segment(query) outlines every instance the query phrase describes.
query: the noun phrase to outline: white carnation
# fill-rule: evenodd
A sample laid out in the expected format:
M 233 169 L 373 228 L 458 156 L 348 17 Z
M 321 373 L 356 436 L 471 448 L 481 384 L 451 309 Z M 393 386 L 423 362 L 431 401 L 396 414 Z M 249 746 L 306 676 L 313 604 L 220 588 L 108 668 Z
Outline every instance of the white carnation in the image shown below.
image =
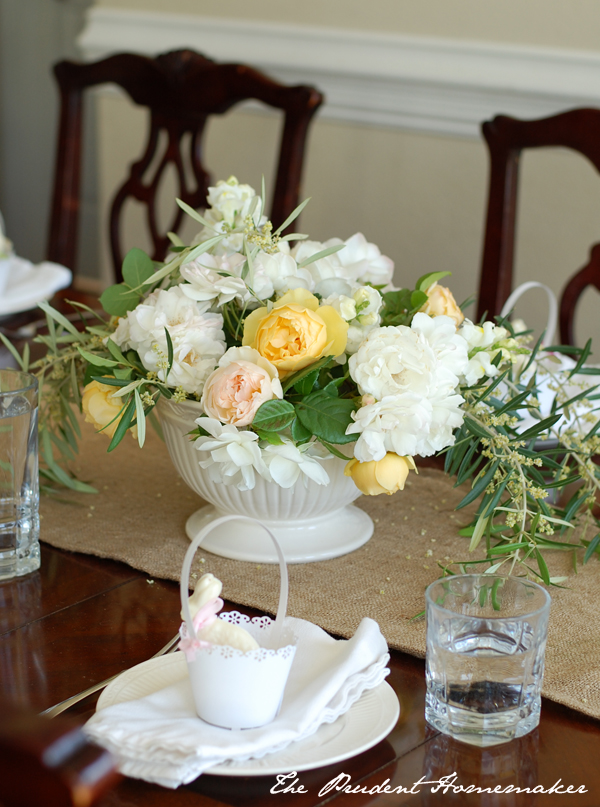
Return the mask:
M 446 317 L 431 318 L 426 315 L 416 315 L 411 328 L 404 326 L 379 328 L 372 331 L 349 361 L 350 373 L 362 393 L 376 399 L 353 414 L 354 423 L 348 427 L 347 434 L 360 433 L 355 449 L 355 457 L 361 461 L 382 459 L 387 450 L 402 455 L 428 456 L 453 443 L 453 430 L 463 423 L 461 406 L 464 400 L 458 393 L 459 376 L 466 368 L 468 360 L 466 341 L 456 334 L 454 323 Z
M 207 312 L 208 302 L 198 304 L 183 293 L 180 285 L 171 289 L 153 292 L 120 322 L 112 338 L 119 346 L 136 350 L 146 370 L 156 372 L 160 380 L 165 381 L 171 387 L 181 387 L 189 394 L 201 394 L 205 380 L 225 351 L 225 341 L 222 315 Z M 168 331 L 173 345 L 173 365 L 166 380 L 165 375 L 168 349 L 165 327 Z
M 210 478 L 216 482 L 222 482 L 227 485 L 234 485 L 241 491 L 254 489 L 256 482 L 255 471 L 270 481 L 270 475 L 262 456 L 261 450 L 258 444 L 258 435 L 251 431 L 241 431 L 231 424 L 223 425 L 218 420 L 208 417 L 202 417 L 195 421 L 211 436 L 200 436 L 194 443 L 195 448 L 205 456 L 199 463 L 202 468 L 208 469 Z

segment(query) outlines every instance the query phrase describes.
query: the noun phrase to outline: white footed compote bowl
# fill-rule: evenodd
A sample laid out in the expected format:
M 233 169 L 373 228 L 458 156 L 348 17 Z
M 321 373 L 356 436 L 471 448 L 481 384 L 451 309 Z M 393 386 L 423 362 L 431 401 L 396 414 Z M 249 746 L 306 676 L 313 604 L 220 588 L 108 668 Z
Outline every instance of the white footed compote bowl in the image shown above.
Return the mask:
M 369 516 L 351 503 L 361 495 L 351 478 L 344 476 L 345 461 L 333 456 L 323 463 L 330 478 L 329 485 L 319 485 L 311 480 L 305 484 L 301 478 L 290 488 L 284 488 L 257 475 L 254 490 L 240 491 L 234 486 L 211 480 L 208 471 L 199 466 L 200 455 L 189 436 L 202 410 L 196 401 L 177 403 L 161 398 L 157 409 L 170 456 L 175 467 L 189 487 L 210 504 L 204 506 L 191 515 L 186 524 L 187 535 L 192 541 L 203 527 L 215 519 L 228 514 L 246 515 L 262 521 L 274 534 L 284 553 L 287 563 L 301 563 L 328 559 L 349 553 L 366 543 L 373 533 L 373 522 Z M 244 524 L 233 521 L 226 523 L 213 530 L 203 543 L 203 548 L 215 554 L 233 559 L 263 563 L 277 563 L 277 557 L 272 543 L 265 531 L 249 523 Z

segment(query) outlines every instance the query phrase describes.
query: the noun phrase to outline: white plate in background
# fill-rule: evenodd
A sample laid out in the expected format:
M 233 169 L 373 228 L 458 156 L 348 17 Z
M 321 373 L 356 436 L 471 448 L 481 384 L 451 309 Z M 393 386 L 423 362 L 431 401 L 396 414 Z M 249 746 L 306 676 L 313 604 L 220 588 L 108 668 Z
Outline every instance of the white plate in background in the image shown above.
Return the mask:
M 9 275 L 5 287 L 0 294 L 0 317 L 22 312 L 34 308 L 39 302 L 49 299 L 59 290 L 66 287 L 71 283 L 72 273 L 66 267 L 50 262 L 43 262 L 37 265 L 18 257 L 12 257 Z

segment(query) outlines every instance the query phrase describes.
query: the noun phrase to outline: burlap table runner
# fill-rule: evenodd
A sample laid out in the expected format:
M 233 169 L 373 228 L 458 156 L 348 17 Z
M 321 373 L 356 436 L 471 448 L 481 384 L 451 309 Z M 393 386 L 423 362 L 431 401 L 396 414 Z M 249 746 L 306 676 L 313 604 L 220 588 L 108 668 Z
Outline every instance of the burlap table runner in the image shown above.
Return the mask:
M 377 620 L 390 647 L 421 657 L 425 654 L 425 621 L 410 619 L 424 609 L 424 590 L 440 573 L 436 561 L 467 558 L 468 540 L 457 535 L 458 527 L 469 520 L 469 513 L 452 511 L 463 494 L 453 488 L 452 481 L 439 471 L 425 468 L 418 476 L 413 475 L 406 490 L 393 496 L 363 497 L 356 503 L 375 519 L 375 536 L 361 549 L 335 560 L 290 566 L 289 614 L 315 622 L 334 634 L 350 637 L 365 615 Z M 188 543 L 184 529 L 186 518 L 203 503 L 179 478 L 164 446 L 152 432 L 143 451 L 129 437 L 110 455 L 106 453 L 107 439 L 84 426 L 79 464 L 80 476 L 96 485 L 100 495 L 67 494 L 68 503 L 43 498 L 41 509 L 41 539 L 55 547 L 120 560 L 155 577 L 177 580 Z M 568 579 L 568 590 L 552 589 L 552 602 L 543 695 L 594 717 L 600 718 L 600 620 L 595 618 L 600 577 L 600 565 L 595 558 Z M 279 577 L 278 567 L 228 560 L 199 549 L 196 572 L 210 571 L 224 581 L 224 596 L 231 601 L 274 613 L 278 605 Z M 570 557 L 556 552 L 549 564 L 551 575 L 570 574 Z

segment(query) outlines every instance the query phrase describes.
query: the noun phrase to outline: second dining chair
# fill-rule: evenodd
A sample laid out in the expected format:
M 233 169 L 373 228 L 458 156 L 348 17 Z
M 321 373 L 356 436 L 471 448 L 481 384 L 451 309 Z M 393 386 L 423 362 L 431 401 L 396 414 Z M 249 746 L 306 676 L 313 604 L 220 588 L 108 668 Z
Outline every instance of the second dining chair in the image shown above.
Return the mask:
M 591 161 L 600 173 L 600 109 L 581 108 L 538 120 L 522 120 L 506 116 L 498 116 L 482 125 L 482 131 L 490 154 L 490 171 L 488 203 L 483 255 L 479 288 L 477 320 L 486 312 L 491 317 L 499 314 L 512 289 L 519 163 L 522 150 L 528 148 L 551 147 L 565 147 L 577 151 Z M 577 302 L 584 289 L 593 284 L 600 292 L 600 243 L 591 248 L 589 262 L 569 279 L 562 293 L 559 312 L 560 336 L 562 344 L 574 344 L 574 315 Z
M 150 124 L 145 151 L 139 160 L 131 164 L 128 177 L 118 190 L 112 204 L 109 221 L 111 253 L 116 279 L 121 280 L 122 247 L 121 243 L 120 214 L 127 199 L 132 198 L 145 205 L 148 228 L 153 243 L 153 260 L 163 260 L 170 242 L 165 233 L 159 231 L 155 207 L 161 178 L 168 165 L 174 165 L 179 184 L 177 195 L 193 208 L 205 207 L 210 178 L 202 163 L 202 139 L 208 116 L 222 114 L 243 100 L 254 99 L 284 112 L 285 120 L 281 139 L 271 215 L 274 226 L 279 226 L 298 204 L 305 144 L 309 124 L 324 98 L 317 90 L 308 86 L 286 86 L 245 65 L 217 63 L 192 50 L 178 50 L 152 58 L 130 53 L 117 54 L 93 63 L 59 62 L 54 69 L 61 96 L 60 124 L 47 258 L 75 270 L 80 190 L 83 96 L 85 89 L 112 82 L 125 90 L 134 103 L 149 108 Z M 192 188 L 186 175 L 182 143 L 189 132 L 189 163 L 193 177 Z M 183 211 L 175 207 L 169 230 L 177 231 L 183 219 Z M 167 146 L 160 152 L 160 132 L 167 133 Z

